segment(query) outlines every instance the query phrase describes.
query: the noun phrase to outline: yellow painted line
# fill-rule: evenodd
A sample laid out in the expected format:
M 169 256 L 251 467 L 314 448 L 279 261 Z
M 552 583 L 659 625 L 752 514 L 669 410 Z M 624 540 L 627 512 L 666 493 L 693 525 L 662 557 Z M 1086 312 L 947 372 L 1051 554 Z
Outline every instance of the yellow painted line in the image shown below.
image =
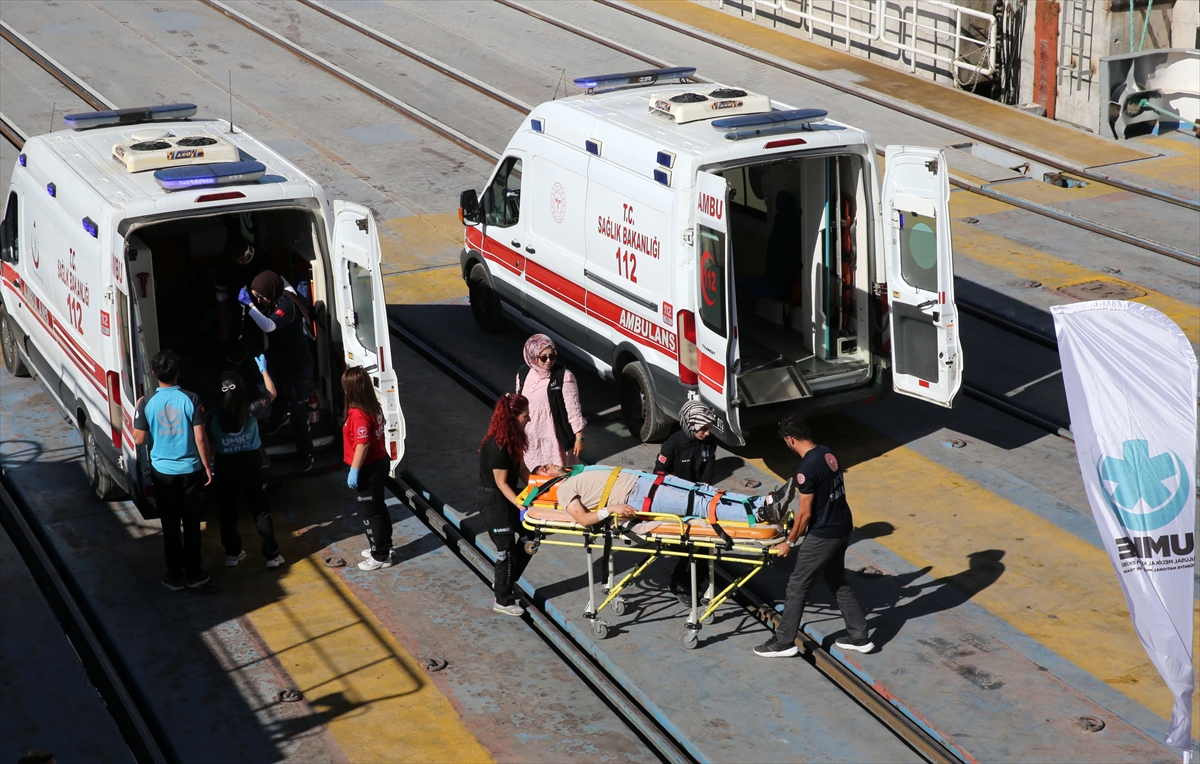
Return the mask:
M 755 23 L 687 0 L 625 0 L 629 4 L 811 69 L 822 70 L 847 70 L 864 78 L 855 85 L 872 90 L 1021 143 L 1031 143 L 1067 160 L 1086 166 L 1143 159 L 1150 155 L 1139 147 L 1100 138 L 971 94 L 919 78 Z M 700 72 L 709 75 L 720 73 Z
M 466 284 L 462 278 L 459 264 L 413 273 L 404 273 L 385 276 L 383 280 L 386 299 L 389 304 L 422 304 L 463 298 L 467 296 Z
M 422 668 L 348 588 L 340 575 L 325 567 L 277 515 L 275 529 L 288 565 L 280 571 L 267 571 L 255 558 L 254 548 L 246 562 L 222 575 L 222 583 L 245 608 L 249 620 L 351 762 L 492 762 L 492 757 L 464 724 L 448 698 L 425 678 Z M 244 540 L 255 539 L 253 528 L 247 520 L 240 531 Z
M 1193 344 L 1200 344 L 1200 308 L 1139 285 L 1111 277 L 989 232 L 957 222 L 964 217 L 976 217 L 1012 208 L 1000 202 L 965 192 L 951 193 L 952 232 L 955 257 L 966 256 L 994 268 L 1011 273 L 1021 278 L 1039 281 L 1044 288 L 1055 289 L 1091 281 L 1104 281 L 1146 293 L 1129 300 L 1154 307 L 1175 321 Z
M 1119 169 L 1169 183 L 1192 190 L 1195 194 L 1200 194 L 1200 141 L 1192 139 L 1181 140 L 1167 136 L 1146 136 L 1131 142 L 1161 152 L 1164 156 L 1121 165 Z
M 825 441 L 852 467 L 846 471 L 847 494 L 857 528 L 870 523 L 889 523 L 894 532 L 874 539 L 918 569 L 928 566 L 930 577 L 945 580 L 977 604 L 1163 718 L 1169 718 L 1173 698 L 1136 637 L 1115 572 L 1103 551 L 1015 504 L 970 482 L 959 474 L 848 419 L 840 418 L 836 435 Z M 970 554 L 1001 551 L 1000 565 L 971 565 Z M 746 459 L 768 473 L 774 472 L 762 459 Z
M 437 266 L 446 266 L 458 262 L 464 239 L 463 227 L 455 213 L 417 215 L 386 220 L 380 228 L 383 268 L 384 274 Z

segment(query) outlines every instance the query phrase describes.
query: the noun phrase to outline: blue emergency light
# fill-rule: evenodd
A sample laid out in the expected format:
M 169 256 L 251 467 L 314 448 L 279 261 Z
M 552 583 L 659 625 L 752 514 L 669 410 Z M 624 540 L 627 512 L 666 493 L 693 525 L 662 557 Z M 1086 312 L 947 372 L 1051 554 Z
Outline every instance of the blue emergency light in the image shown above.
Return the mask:
M 154 177 L 165 190 L 172 191 L 200 187 L 257 182 L 264 174 L 267 168 L 259 161 L 237 161 L 159 169 L 154 172 Z
M 639 86 L 653 84 L 661 80 L 676 79 L 683 81 L 695 74 L 696 67 L 672 67 L 631 72 L 615 73 L 576 78 L 573 81 L 576 86 L 590 93 L 599 88 L 613 88 L 625 86 Z
M 669 187 L 671 184 L 671 170 L 657 169 L 657 168 L 653 170 L 653 175 L 656 182 Z
M 21 167 L 26 167 L 27 161 L 27 156 L 22 152 L 19 156 L 19 163 Z
M 531 127 L 533 131 L 540 133 L 544 133 L 545 129 L 545 120 L 541 118 L 531 118 Z
M 196 114 L 197 108 L 195 104 L 181 103 L 126 108 L 122 109 L 69 114 L 64 116 L 64 123 L 75 131 L 107 126 L 137 124 L 149 122 L 175 121 L 188 119 Z
M 675 159 L 675 154 L 671 152 L 659 150 L 656 158 L 657 164 L 669 169 L 673 168 L 673 164 Z
M 52 182 L 49 182 L 46 187 L 48 194 L 51 198 L 56 198 L 56 184 Z
M 805 129 L 811 129 L 811 123 L 823 120 L 829 112 L 819 109 L 793 109 L 715 119 L 710 123 L 715 130 L 728 131 L 724 138 L 733 140 L 767 134 Z
M 94 238 L 98 238 L 98 225 L 89 217 L 84 217 L 82 220 L 82 227 Z

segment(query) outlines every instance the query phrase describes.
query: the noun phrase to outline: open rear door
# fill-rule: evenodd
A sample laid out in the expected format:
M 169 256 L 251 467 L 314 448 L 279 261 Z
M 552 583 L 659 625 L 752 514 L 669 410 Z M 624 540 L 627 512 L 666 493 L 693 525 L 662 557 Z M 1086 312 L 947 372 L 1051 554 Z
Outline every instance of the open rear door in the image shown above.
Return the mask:
M 948 168 L 941 150 L 923 147 L 887 146 L 882 202 L 885 231 L 886 278 L 891 310 L 890 326 L 894 389 L 898 392 L 947 407 L 952 406 L 962 386 L 962 353 L 958 333 L 958 317 L 954 299 L 953 267 L 949 199 Z
M 724 421 L 718 421 L 718 436 L 725 443 L 735 445 L 744 444 L 737 408 L 730 403 L 736 392 L 736 382 L 732 369 L 736 359 L 736 319 L 732 307 L 732 292 L 729 259 L 727 183 L 723 177 L 698 171 L 696 186 L 696 226 L 694 243 L 696 259 L 696 338 L 700 398 L 715 406 Z
M 367 207 L 344 201 L 334 201 L 334 226 L 332 240 L 332 252 L 335 289 L 336 323 L 341 329 L 346 367 L 357 365 L 365 368 L 374 382 L 387 422 L 386 437 L 393 470 L 404 454 L 405 424 L 400 405 L 396 375 L 393 369 L 386 312 L 386 304 L 380 272 L 381 250 L 372 214 Z

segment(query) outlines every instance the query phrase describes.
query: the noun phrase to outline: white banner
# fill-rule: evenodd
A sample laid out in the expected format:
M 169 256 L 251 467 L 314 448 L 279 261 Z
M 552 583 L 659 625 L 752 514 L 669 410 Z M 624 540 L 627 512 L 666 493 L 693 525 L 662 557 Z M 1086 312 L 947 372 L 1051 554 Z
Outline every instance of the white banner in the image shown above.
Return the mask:
M 1189 752 L 1191 748 L 1191 699 L 1194 688 L 1193 659 L 1193 624 L 1197 431 L 1197 359 L 1185 335 L 1169 318 L 1149 306 L 1121 301 L 1097 301 L 1052 307 L 1070 416 L 1083 483 L 1103 542 L 1118 575 L 1138 637 L 1175 698 L 1166 744 Z

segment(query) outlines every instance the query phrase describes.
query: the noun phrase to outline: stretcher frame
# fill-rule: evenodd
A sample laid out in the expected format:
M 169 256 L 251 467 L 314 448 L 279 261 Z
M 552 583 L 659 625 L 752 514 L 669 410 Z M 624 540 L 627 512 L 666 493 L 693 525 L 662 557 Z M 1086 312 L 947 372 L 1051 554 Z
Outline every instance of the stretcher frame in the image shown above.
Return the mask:
M 585 549 L 589 597 L 583 613 L 596 639 L 608 638 L 610 624 L 599 616 L 607 607 L 616 617 L 625 613 L 627 602 L 621 593 L 656 560 L 666 557 L 689 559 L 690 579 L 690 608 L 681 642 L 686 649 L 695 649 L 699 643 L 699 633 L 704 623 L 710 622 L 717 609 L 758 574 L 762 568 L 777 559 L 777 546 L 787 540 L 783 527 L 760 523 L 756 527 L 777 527 L 778 533 L 774 537 L 753 542 L 694 536 L 691 530 L 696 527 L 712 528 L 704 518 L 649 512 L 637 512 L 632 527 L 626 527 L 614 516 L 588 528 L 575 523 L 567 512 L 536 498 L 521 514 L 522 527 L 532 535 L 526 550 L 533 555 L 541 544 L 581 548 Z M 747 567 L 745 572 L 731 576 L 731 582 L 718 593 L 715 588 L 715 568 L 718 561 Z M 618 581 L 616 577 L 615 552 L 639 553 L 646 557 Z M 594 562 L 597 547 L 601 550 L 607 573 L 602 600 L 597 604 Z M 697 586 L 697 561 L 708 561 L 710 582 L 702 597 Z M 747 521 L 721 521 L 720 526 L 728 533 L 752 527 Z M 657 523 L 643 533 L 633 529 L 647 521 Z M 668 534 L 663 524 L 675 527 Z

